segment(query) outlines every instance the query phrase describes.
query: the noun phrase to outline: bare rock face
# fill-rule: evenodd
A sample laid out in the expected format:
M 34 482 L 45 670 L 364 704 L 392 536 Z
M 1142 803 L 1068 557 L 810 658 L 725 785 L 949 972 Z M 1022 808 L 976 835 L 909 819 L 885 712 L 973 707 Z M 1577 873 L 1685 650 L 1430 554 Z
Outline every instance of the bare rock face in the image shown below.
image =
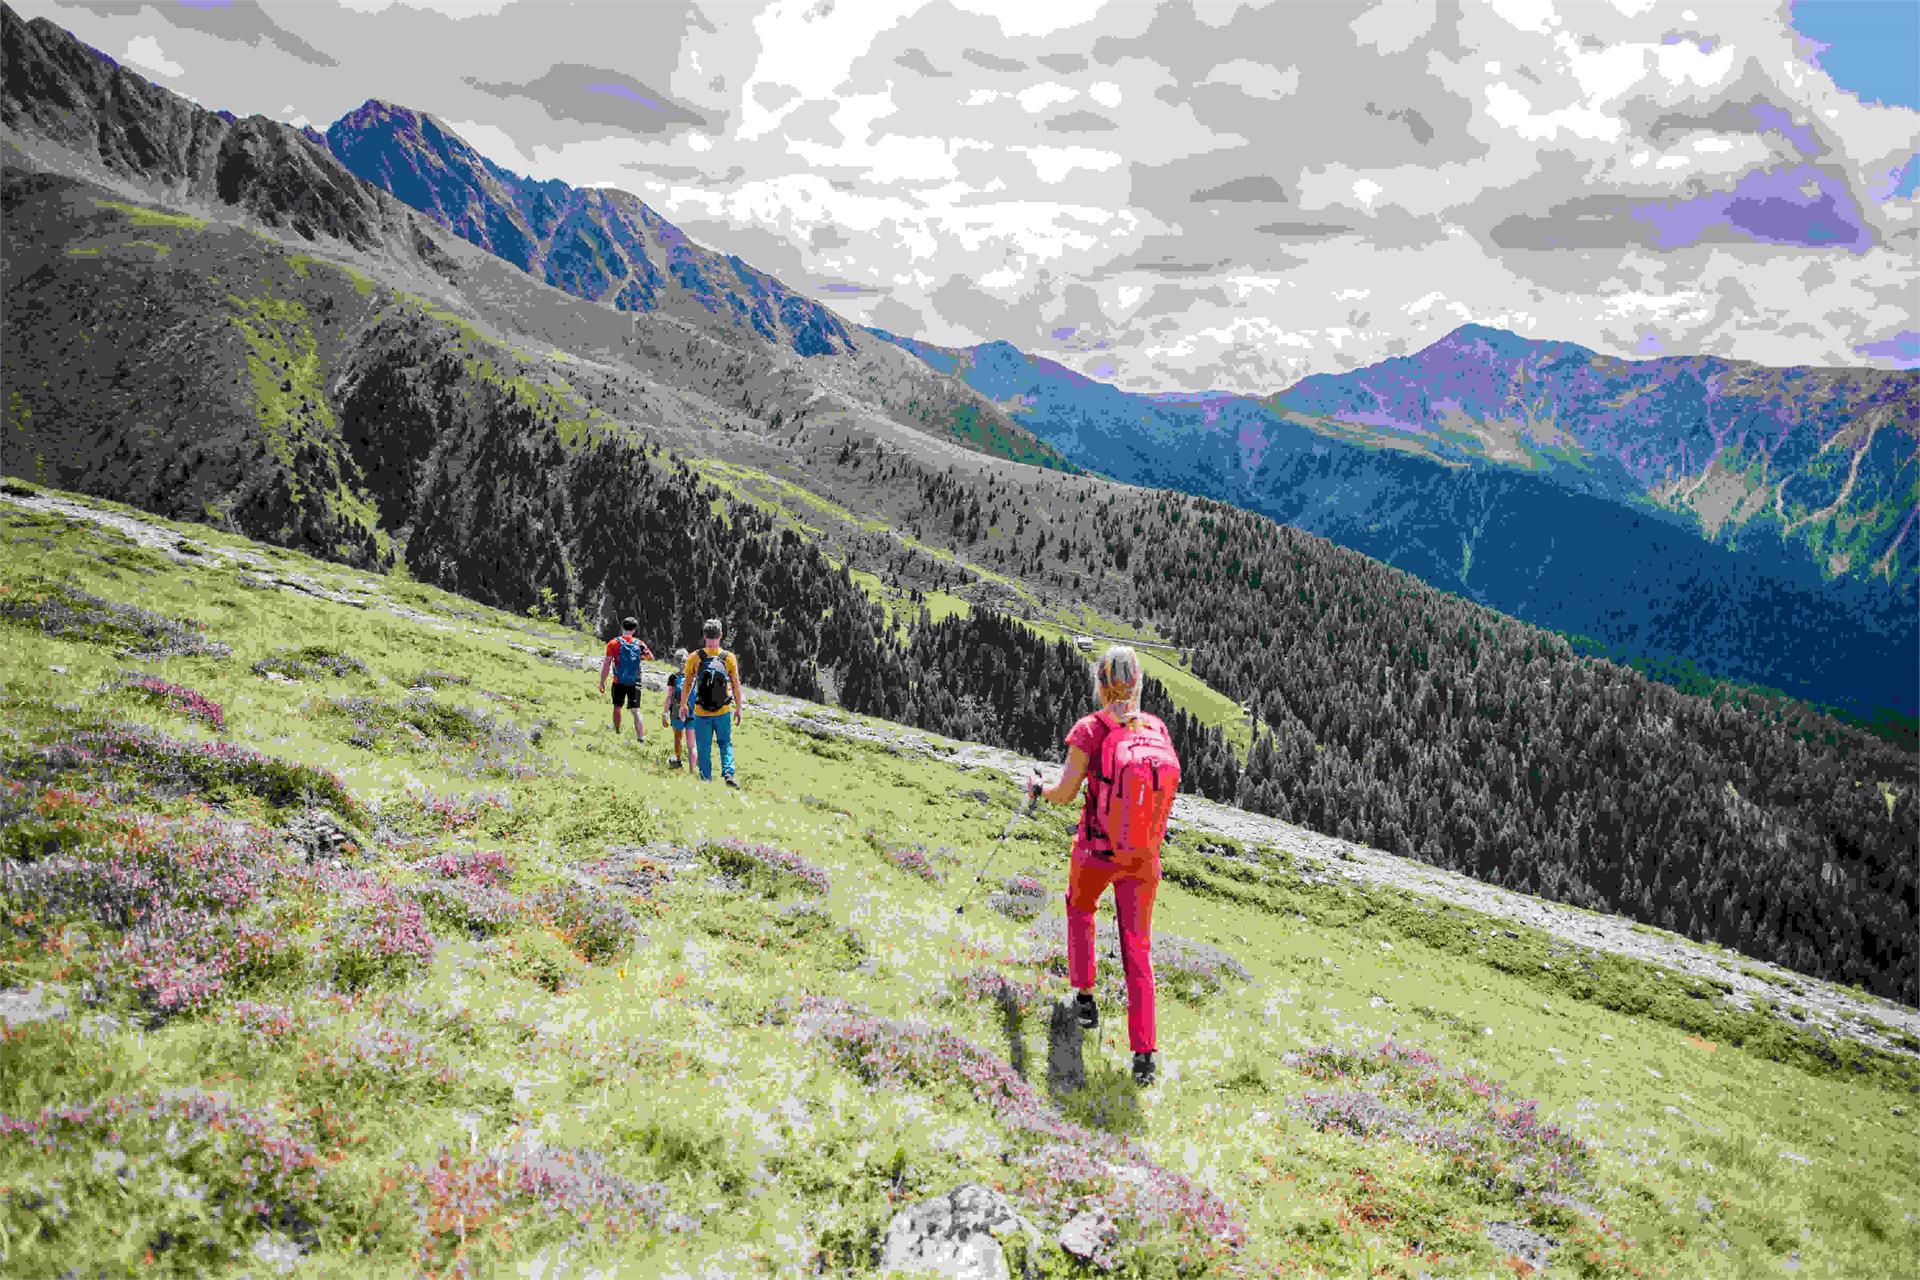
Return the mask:
M 978 1184 L 964 1184 L 944 1195 L 920 1201 L 899 1212 L 890 1224 L 881 1261 L 881 1272 L 941 1276 L 957 1280 L 1011 1280 L 1011 1273 L 1000 1241 L 1012 1235 L 1032 1235 L 1032 1231 L 1003 1196 Z

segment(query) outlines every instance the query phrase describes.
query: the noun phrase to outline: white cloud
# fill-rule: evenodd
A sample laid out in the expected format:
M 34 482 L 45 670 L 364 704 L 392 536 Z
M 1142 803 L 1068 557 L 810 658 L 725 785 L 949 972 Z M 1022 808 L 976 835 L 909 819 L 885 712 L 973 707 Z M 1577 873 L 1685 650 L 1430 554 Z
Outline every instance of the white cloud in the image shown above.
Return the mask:
M 157 39 L 150 35 L 139 35 L 128 42 L 124 60 L 133 66 L 169 79 L 181 76 L 186 72 L 184 67 L 168 58 Z
M 1072 101 L 1079 96 L 1079 91 L 1055 81 L 1049 81 L 1023 90 L 1014 96 L 1029 114 L 1037 113 L 1049 107 Z
M 1107 0 L 953 0 L 957 7 L 964 11 L 993 18 L 1007 37 L 1014 40 L 1041 37 L 1088 22 L 1099 13 Z
M 1050 185 L 1059 183 L 1077 170 L 1104 171 L 1116 168 L 1124 162 L 1118 153 L 1079 147 L 1044 147 L 1017 147 L 1012 149 L 1025 153 L 1042 181 Z
M 1234 86 L 1253 97 L 1276 100 L 1287 97 L 1296 91 L 1300 82 L 1300 72 L 1297 66 L 1289 66 L 1283 69 L 1242 58 L 1237 58 L 1215 66 L 1206 78 L 1206 82 Z

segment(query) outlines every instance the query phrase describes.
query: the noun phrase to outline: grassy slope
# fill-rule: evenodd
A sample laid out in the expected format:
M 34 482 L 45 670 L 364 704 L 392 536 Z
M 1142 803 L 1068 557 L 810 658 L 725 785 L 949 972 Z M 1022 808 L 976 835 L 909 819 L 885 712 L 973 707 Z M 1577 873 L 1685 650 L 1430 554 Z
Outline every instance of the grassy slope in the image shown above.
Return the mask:
M 264 978 L 249 998 L 283 1006 L 293 1024 L 254 1035 L 218 1011 L 158 1024 L 37 1022 L 0 1040 L 0 1110 L 17 1117 L 105 1096 L 198 1085 L 309 1117 L 326 1176 L 277 1227 L 314 1247 L 297 1275 L 404 1274 L 453 1260 L 571 1256 L 628 1275 L 792 1271 L 822 1252 L 836 1271 L 863 1257 L 896 1205 L 974 1178 L 1018 1188 L 1022 1171 L 991 1153 L 1025 1148 L 955 1077 L 877 1091 L 776 1011 L 807 992 L 844 998 L 886 1019 L 929 1019 L 1003 1059 L 1012 1045 L 991 1001 L 948 998 L 962 976 L 1019 949 L 1024 927 L 981 908 L 955 918 L 961 878 L 1002 827 L 1012 799 L 1007 785 L 751 717 L 740 735 L 742 793 L 703 787 L 666 770 L 657 726 L 644 747 L 610 737 L 590 671 L 569 671 L 516 650 L 550 630 L 407 582 L 373 579 L 262 548 L 271 563 L 434 615 L 459 630 L 283 591 L 248 590 L 213 556 L 188 565 L 3 504 L 2 598 L 25 599 L 45 577 L 204 623 L 235 655 L 127 661 L 108 647 L 7 627 L 1 748 L 9 758 L 105 715 L 203 739 L 206 728 L 101 689 L 129 665 L 195 688 L 225 706 L 228 741 L 336 770 L 358 799 L 412 832 L 412 843 L 362 830 L 368 865 L 398 883 L 421 879 L 407 861 L 437 850 L 504 850 L 524 897 L 617 843 L 736 836 L 789 849 L 828 872 L 833 888 L 809 913 L 798 890 L 738 891 L 698 863 L 654 898 L 634 901 L 647 941 L 594 963 L 532 921 L 482 941 L 437 924 L 442 946 L 418 973 L 336 992 L 300 966 Z M 1315 1131 L 1294 1099 L 1331 1088 L 1282 1057 L 1309 1045 L 1369 1046 L 1389 1037 L 1508 1087 L 1592 1146 L 1592 1178 L 1575 1196 L 1601 1216 L 1532 1205 L 1535 1225 L 1558 1241 L 1556 1274 L 1727 1275 L 1847 1276 L 1909 1273 L 1920 1258 L 1911 1094 L 1883 1081 L 1815 1075 L 1662 1023 L 1555 996 L 1506 958 L 1423 941 L 1425 912 L 1367 911 L 1358 891 L 1288 879 L 1273 899 L 1199 892 L 1204 876 L 1162 890 L 1158 932 L 1225 948 L 1252 975 L 1211 995 L 1162 996 L 1163 1085 L 1138 1098 L 1121 1077 L 1120 1010 L 1088 1057 L 1093 1086 L 1062 1104 L 1072 1116 L 1134 1133 L 1154 1160 L 1232 1200 L 1251 1229 L 1240 1259 L 1293 1275 L 1489 1275 L 1507 1266 L 1485 1228 L 1526 1216 L 1511 1199 L 1403 1140 Z M 258 1221 L 181 1224 L 180 1203 L 233 1173 L 203 1147 L 146 1141 L 133 1124 L 51 1154 L 0 1136 L 0 1264 L 33 1275 L 76 1263 L 108 1274 L 138 1270 L 163 1220 L 178 1237 L 153 1262 L 181 1274 L 257 1271 Z M 355 748 L 329 697 L 396 698 L 423 667 L 470 675 L 440 699 L 554 727 L 524 758 L 543 771 L 531 778 L 472 777 L 473 755 L 451 746 Z M 564 1194 L 489 1200 L 480 1158 L 535 1138 L 549 1146 L 600 1151 L 621 1176 L 664 1185 L 669 1206 L 700 1221 L 690 1234 L 585 1232 Z M 17 926 L 0 950 L 0 986 L 76 985 L 95 943 Z M 285 683 L 256 678 L 249 667 L 277 647 L 319 640 L 366 661 L 367 674 Z M 1067 814 L 1023 825 L 994 868 L 1058 880 Z M 504 798 L 459 830 L 421 819 L 407 792 Z M 871 827 L 890 843 L 925 842 L 945 882 L 935 888 L 884 860 L 860 833 Z M 414 1066 L 364 1054 L 374 1021 L 420 1038 Z M 1196 1242 L 1141 1237 L 1126 1223 L 1129 1269 L 1169 1263 Z M 1027 1012 L 1019 1034 L 1036 1079 L 1046 1056 L 1044 1007 Z M 255 799 L 227 796 L 232 811 L 277 822 Z M 207 530 L 175 525 L 206 545 L 246 545 Z M 152 798 L 153 810 L 187 814 L 197 800 Z M 220 1248 L 201 1257 L 179 1242 L 212 1233 Z M 40 1202 L 58 1176 L 64 1219 Z M 1187 837 L 1170 857 L 1198 866 Z M 1346 1088 L 1389 1088 L 1364 1072 Z

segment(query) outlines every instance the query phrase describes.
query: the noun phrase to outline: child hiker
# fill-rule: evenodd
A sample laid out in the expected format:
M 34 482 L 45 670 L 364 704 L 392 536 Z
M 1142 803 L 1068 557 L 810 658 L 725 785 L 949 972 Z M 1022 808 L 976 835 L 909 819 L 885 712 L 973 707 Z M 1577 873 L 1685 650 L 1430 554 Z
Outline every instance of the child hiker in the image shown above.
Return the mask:
M 675 669 L 668 678 L 661 719 L 662 726 L 671 730 L 673 737 L 673 768 L 690 767 L 694 753 L 693 726 L 691 720 L 680 716 L 681 691 L 686 679 L 684 671 L 690 652 L 684 648 L 677 648 L 671 656 Z M 682 753 L 683 737 L 686 751 L 684 762 Z
M 641 709 L 641 662 L 653 659 L 650 648 L 636 637 L 637 619 L 628 616 L 621 622 L 621 634 L 608 642 L 600 675 L 600 693 L 606 693 L 609 673 L 613 675 L 612 726 L 616 735 L 620 732 L 623 705 L 632 708 L 636 739 L 644 743 L 644 721 Z
M 1135 1083 L 1150 1086 L 1156 1074 L 1155 984 L 1151 955 L 1152 910 L 1161 872 L 1159 851 L 1181 770 L 1163 722 L 1138 710 L 1142 678 L 1138 657 L 1130 647 L 1114 646 L 1095 663 L 1093 678 L 1102 709 L 1078 720 L 1067 735 L 1068 757 L 1058 783 L 1045 789 L 1037 771 L 1028 779 L 1027 790 L 1054 804 L 1070 804 L 1086 781 L 1086 794 L 1073 845 L 1066 898 L 1068 974 L 1081 1027 L 1098 1026 L 1098 1008 L 1092 993 L 1096 981 L 1095 912 L 1103 892 L 1112 885 L 1117 910 Z
M 708 618 L 703 625 L 703 648 L 686 659 L 679 699 L 680 716 L 685 721 L 691 712 L 700 775 L 704 781 L 712 782 L 712 744 L 718 738 L 722 773 L 727 786 L 737 788 L 731 739 L 732 726 L 741 720 L 742 700 L 736 655 L 721 648 L 722 624 L 717 618 Z

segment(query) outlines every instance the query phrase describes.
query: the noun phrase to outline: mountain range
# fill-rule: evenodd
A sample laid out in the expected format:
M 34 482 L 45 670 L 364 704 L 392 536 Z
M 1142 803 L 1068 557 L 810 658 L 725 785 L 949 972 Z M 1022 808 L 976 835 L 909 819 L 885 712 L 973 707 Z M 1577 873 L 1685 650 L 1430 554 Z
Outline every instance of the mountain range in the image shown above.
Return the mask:
M 1131 394 L 1001 342 L 949 349 L 877 330 L 943 375 L 983 393 L 1072 461 L 1118 480 L 1212 496 L 1331 539 L 1491 608 L 1574 635 L 1610 658 L 1757 682 L 1858 712 L 1915 712 L 1915 513 L 1920 510 L 1920 372 L 1770 368 L 1712 358 L 1618 361 L 1570 343 L 1541 342 L 1470 324 L 1416 353 L 1342 375 L 1317 375 L 1273 396 Z
M 405 323 L 348 276 L 300 277 L 324 299 L 241 298 L 206 270 L 172 274 L 191 304 L 129 284 L 97 245 L 10 243 L 9 293 L 41 320 L 7 335 L 16 367 L 67 370 L 9 398 L 12 434 L 42 473 L 65 484 L 106 474 L 113 495 L 223 519 L 373 565 L 418 524 L 376 459 L 343 444 L 396 396 L 417 410 L 425 400 L 416 369 L 436 352 L 537 401 L 571 435 L 631 422 L 678 446 L 781 470 L 831 500 L 891 504 L 848 450 L 856 438 L 968 474 L 997 457 L 1220 499 L 1330 539 L 1488 607 L 1567 633 L 1593 652 L 1676 676 L 1736 677 L 1864 715 L 1917 712 L 1914 514 L 1920 507 L 1920 374 L 1853 369 L 1772 369 L 1709 357 L 1627 361 L 1467 325 L 1419 353 L 1263 396 L 1128 394 L 1001 342 L 950 349 L 855 325 L 736 257 L 703 248 L 631 194 L 519 177 L 486 159 L 431 115 L 373 100 L 321 131 L 203 110 L 154 86 L 46 22 L 24 23 L 8 9 L 1 121 L 38 176 L 9 175 L 13 211 L 106 225 L 117 201 L 81 198 L 53 175 L 92 182 L 106 174 L 197 208 L 216 224 L 206 261 L 263 259 L 225 212 L 347 255 L 404 286 Z M 225 363 L 186 360 L 164 343 L 123 342 L 109 377 L 71 362 L 131 286 L 161 329 L 229 354 Z M 166 423 L 137 421 L 159 385 Z M 143 215 L 128 213 L 117 243 L 137 243 Z M 539 334 L 552 355 L 500 335 Z M 508 285 L 515 273 L 550 290 Z M 545 588 L 570 599 L 578 582 Z

